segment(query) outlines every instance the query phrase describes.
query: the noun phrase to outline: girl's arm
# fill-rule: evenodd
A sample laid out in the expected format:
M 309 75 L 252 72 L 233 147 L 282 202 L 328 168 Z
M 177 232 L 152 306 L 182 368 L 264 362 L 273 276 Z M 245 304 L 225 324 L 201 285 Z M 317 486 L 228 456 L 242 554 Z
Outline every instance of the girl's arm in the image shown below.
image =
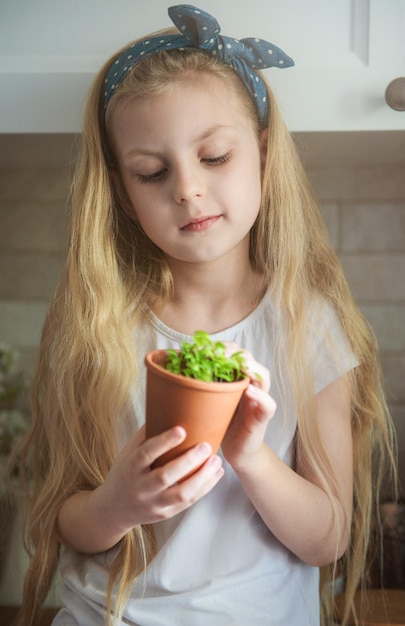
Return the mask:
M 274 411 L 274 405 L 265 390 L 250 386 L 245 395 L 239 411 L 223 445 L 224 454 L 235 470 L 248 496 L 266 525 L 283 544 L 303 561 L 314 566 L 322 566 L 332 562 L 345 552 L 349 536 L 352 508 L 352 445 L 349 384 L 343 376 L 317 394 L 315 400 L 316 419 L 320 438 L 337 483 L 337 494 L 330 499 L 303 453 L 303 448 L 298 434 L 296 471 L 287 466 L 263 441 L 265 428 Z
M 160 468 L 151 469 L 151 465 L 159 456 L 181 443 L 185 437 L 185 430 L 180 427 L 176 427 L 146 441 L 144 428 L 137 432 L 121 452 L 106 478 L 105 482 L 93 491 L 78 492 L 67 499 L 61 508 L 57 520 L 57 531 L 60 542 L 78 552 L 92 553 L 101 552 L 111 548 L 129 531 L 137 525 L 156 522 L 173 516 L 187 508 L 211 490 L 223 475 L 220 458 L 212 453 L 209 444 L 202 443 Z M 178 483 L 179 479 L 203 463 L 202 467 L 183 483 Z

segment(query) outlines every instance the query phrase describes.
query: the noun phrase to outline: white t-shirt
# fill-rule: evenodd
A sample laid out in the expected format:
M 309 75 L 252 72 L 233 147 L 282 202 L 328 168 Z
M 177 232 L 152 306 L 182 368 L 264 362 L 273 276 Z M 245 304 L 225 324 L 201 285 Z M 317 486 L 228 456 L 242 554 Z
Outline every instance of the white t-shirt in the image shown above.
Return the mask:
M 250 502 L 231 467 L 224 461 L 225 475 L 211 492 L 186 511 L 169 520 L 154 525 L 158 546 L 157 555 L 137 582 L 125 611 L 122 624 L 141 626 L 316 626 L 319 622 L 319 569 L 304 564 L 280 543 L 266 527 Z M 291 465 L 293 461 L 293 441 L 297 423 L 296 413 L 288 393 L 283 398 L 279 372 L 275 370 L 273 348 L 277 322 L 271 298 L 268 294 L 250 315 L 235 326 L 211 336 L 216 340 L 233 341 L 252 352 L 256 360 L 269 368 L 272 381 L 270 392 L 277 404 L 276 414 L 270 422 L 265 437 L 267 443 L 286 464 Z M 107 564 L 111 554 L 81 555 L 65 550 L 61 558 L 60 568 L 63 580 L 62 602 L 66 608 L 55 619 L 54 626 L 103 626 L 105 622 L 105 596 L 107 585 Z M 314 302 L 309 333 L 309 349 L 315 375 L 315 392 L 319 391 L 345 372 L 357 365 L 334 310 L 318 301 Z M 144 372 L 143 355 L 153 348 L 179 347 L 182 341 L 191 338 L 169 329 L 149 311 L 147 323 L 136 334 L 140 366 Z M 133 396 L 134 410 L 139 426 L 144 420 L 144 377 L 140 391 Z

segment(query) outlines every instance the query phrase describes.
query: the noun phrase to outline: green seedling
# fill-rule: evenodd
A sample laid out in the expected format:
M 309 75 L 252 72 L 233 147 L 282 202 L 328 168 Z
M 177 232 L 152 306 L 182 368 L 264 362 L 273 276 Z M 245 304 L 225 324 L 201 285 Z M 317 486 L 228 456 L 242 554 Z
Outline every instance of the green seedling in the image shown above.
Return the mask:
M 226 346 L 221 342 L 212 340 L 207 332 L 203 331 L 196 331 L 193 335 L 193 343 L 183 342 L 180 351 L 172 349 L 167 350 L 167 355 L 164 368 L 172 373 L 207 382 L 235 382 L 247 377 L 245 369 L 246 365 L 246 361 L 242 351 L 238 351 L 229 356 L 225 354 Z

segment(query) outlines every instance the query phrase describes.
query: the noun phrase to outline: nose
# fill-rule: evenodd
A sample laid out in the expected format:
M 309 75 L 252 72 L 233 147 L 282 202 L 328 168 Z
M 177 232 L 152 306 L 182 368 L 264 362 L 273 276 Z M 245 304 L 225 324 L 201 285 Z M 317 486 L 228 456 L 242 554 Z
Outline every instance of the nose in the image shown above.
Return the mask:
M 186 163 L 185 165 L 178 167 L 174 173 L 173 193 L 176 203 L 181 204 L 185 204 L 193 200 L 193 199 L 203 197 L 205 193 L 205 182 L 201 171 L 195 166 Z

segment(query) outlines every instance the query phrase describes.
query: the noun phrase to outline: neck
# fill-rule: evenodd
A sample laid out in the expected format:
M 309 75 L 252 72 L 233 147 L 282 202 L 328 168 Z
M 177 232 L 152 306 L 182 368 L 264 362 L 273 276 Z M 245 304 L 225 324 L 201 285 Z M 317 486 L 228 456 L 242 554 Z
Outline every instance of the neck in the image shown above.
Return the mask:
M 160 306 L 154 304 L 153 309 L 160 319 L 171 328 L 185 334 L 192 334 L 196 330 L 204 330 L 212 334 L 234 325 L 243 319 L 256 307 L 262 296 L 263 284 L 262 277 L 255 272 L 249 263 L 242 263 L 235 259 L 236 262 L 200 264 L 185 264 L 170 260 L 170 266 L 174 280 L 174 293 L 171 299 Z

